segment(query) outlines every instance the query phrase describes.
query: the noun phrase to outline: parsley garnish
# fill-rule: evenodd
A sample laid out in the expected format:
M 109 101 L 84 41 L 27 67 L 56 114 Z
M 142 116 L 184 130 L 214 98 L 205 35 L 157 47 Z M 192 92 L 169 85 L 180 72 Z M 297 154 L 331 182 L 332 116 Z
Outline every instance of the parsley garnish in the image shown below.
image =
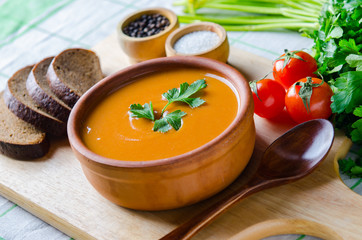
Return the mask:
M 131 117 L 144 118 L 149 119 L 153 121 L 154 119 L 153 106 L 151 101 L 150 104 L 146 103 L 143 106 L 139 104 L 132 104 L 130 107 Z
M 168 132 L 166 131 L 170 130 L 170 124 L 175 130 L 179 130 L 179 129 L 181 126 L 181 118 L 186 115 L 186 113 L 181 111 L 182 110 L 177 110 L 173 112 L 168 114 L 167 114 L 160 119 L 155 121 L 153 129 L 153 131 L 159 131 L 163 133 Z
M 162 110 L 161 118 L 155 120 L 152 102 L 146 103 L 142 106 L 141 104 L 132 104 L 130 107 L 131 117 L 144 118 L 154 121 L 153 131 L 158 131 L 164 133 L 168 131 L 172 128 L 179 130 L 182 124 L 182 118 L 187 114 L 180 110 L 176 110 L 173 112 L 166 114 L 165 113 L 166 108 L 173 102 L 182 102 L 186 103 L 193 108 L 201 106 L 205 101 L 200 98 L 192 98 L 191 96 L 207 86 L 207 85 L 204 79 L 196 81 L 190 85 L 186 82 L 181 84 L 179 89 L 175 88 L 169 90 L 162 95 L 168 102 Z
M 174 88 L 163 94 L 161 95 L 168 100 L 168 102 L 164 108 L 163 107 L 162 114 L 163 114 L 168 105 L 172 103 L 172 102 L 176 102 L 179 101 L 187 103 L 190 107 L 194 108 L 199 106 L 203 104 L 205 101 L 199 98 L 191 98 L 189 97 L 207 86 L 204 79 L 202 79 L 196 81 L 190 85 L 186 82 L 181 84 L 179 89 Z

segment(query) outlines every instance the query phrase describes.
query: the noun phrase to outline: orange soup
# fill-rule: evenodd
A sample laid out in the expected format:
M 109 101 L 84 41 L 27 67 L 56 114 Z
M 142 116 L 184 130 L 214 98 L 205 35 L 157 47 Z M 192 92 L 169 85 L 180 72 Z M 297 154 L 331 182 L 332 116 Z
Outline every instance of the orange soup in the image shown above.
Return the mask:
M 127 161 L 147 161 L 168 158 L 188 152 L 201 146 L 218 136 L 229 126 L 236 116 L 238 105 L 237 97 L 231 88 L 222 77 L 213 72 L 202 69 L 178 69 L 148 74 L 114 92 L 101 101 L 88 115 L 82 131 L 83 140 L 88 148 L 99 155 L 115 159 Z M 162 94 L 173 88 L 179 88 L 180 84 L 186 82 L 190 84 L 199 79 L 205 79 L 207 87 L 201 90 L 191 97 L 199 97 L 206 101 L 200 107 L 192 108 L 185 103 L 172 102 L 165 110 L 170 113 L 176 110 L 180 110 L 188 114 L 182 118 L 182 127 L 177 131 L 172 129 L 165 133 L 152 131 L 154 122 L 148 119 L 131 117 L 129 110 L 130 105 L 136 103 L 143 105 L 151 101 L 156 119 L 160 118 L 160 114 L 163 108 L 167 104 L 167 100 L 162 98 Z

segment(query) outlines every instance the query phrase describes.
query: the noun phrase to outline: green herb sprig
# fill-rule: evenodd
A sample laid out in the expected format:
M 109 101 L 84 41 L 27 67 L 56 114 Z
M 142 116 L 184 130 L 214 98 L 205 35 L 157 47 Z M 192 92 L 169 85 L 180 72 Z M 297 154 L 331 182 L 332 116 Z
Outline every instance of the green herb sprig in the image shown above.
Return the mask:
M 205 103 L 204 99 L 198 98 L 192 98 L 191 96 L 198 92 L 207 86 L 206 82 L 203 78 L 194 82 L 190 85 L 186 82 L 181 84 L 179 89 L 175 88 L 171 89 L 161 95 L 168 101 L 168 102 L 162 110 L 160 119 L 155 119 L 153 107 L 152 102 L 146 103 L 142 106 L 141 104 L 131 104 L 130 107 L 131 117 L 143 118 L 148 119 L 155 122 L 154 123 L 153 131 L 158 131 L 163 133 L 168 132 L 173 127 L 176 131 L 180 129 L 182 124 L 182 118 L 187 114 L 180 110 L 176 110 L 170 113 L 166 114 L 165 113 L 166 108 L 173 102 L 183 102 L 188 104 L 192 108 L 198 107 Z
M 139 104 L 132 104 L 130 107 L 131 117 L 145 118 L 150 120 L 154 121 L 154 115 L 152 102 L 148 103 L 150 104 L 146 103 L 143 106 Z
M 358 150 L 360 151 L 355 152 L 357 157 L 354 161 L 352 158 L 350 158 L 338 160 L 338 163 L 341 171 L 345 174 L 351 178 L 362 178 L 362 149 Z
M 164 116 L 160 119 L 155 121 L 153 129 L 153 131 L 167 132 L 169 130 L 171 125 L 177 132 L 181 126 L 181 121 L 182 117 L 186 115 L 186 113 L 181 111 L 182 110 L 177 110 L 175 111 L 170 113 Z
M 163 94 L 162 95 L 164 98 L 168 100 L 168 102 L 164 108 L 163 107 L 162 114 L 163 114 L 168 105 L 172 103 L 173 102 L 183 102 L 187 103 L 190 107 L 194 108 L 199 106 L 203 104 L 205 101 L 200 98 L 190 98 L 190 95 L 191 96 L 200 90 L 206 87 L 207 85 L 203 79 L 202 80 L 198 80 L 193 83 L 190 85 L 186 82 L 181 84 L 179 89 L 174 88 Z

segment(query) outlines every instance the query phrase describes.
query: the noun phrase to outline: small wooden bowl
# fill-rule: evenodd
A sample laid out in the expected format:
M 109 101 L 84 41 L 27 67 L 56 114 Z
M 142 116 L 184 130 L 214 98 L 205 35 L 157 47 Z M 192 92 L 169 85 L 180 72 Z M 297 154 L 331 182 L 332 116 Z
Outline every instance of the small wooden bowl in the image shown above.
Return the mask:
M 167 56 L 198 56 L 205 57 L 217 60 L 223 62 L 227 62 L 229 55 L 229 45 L 226 32 L 224 28 L 218 24 L 210 22 L 201 22 L 199 23 L 195 23 L 187 25 L 176 30 L 170 34 L 166 41 L 165 47 Z M 187 54 L 179 53 L 174 49 L 174 45 L 178 39 L 187 34 L 196 31 L 210 31 L 214 32 L 219 36 L 220 40 L 215 46 L 208 50 L 200 52 L 196 54 Z
M 166 40 L 170 33 L 179 27 L 178 19 L 175 13 L 165 8 L 148 8 L 133 13 L 124 18 L 117 26 L 118 40 L 120 45 L 123 50 L 129 57 L 131 63 L 135 63 L 155 58 L 161 57 L 165 57 L 166 55 L 164 47 Z M 169 19 L 170 25 L 164 30 L 157 34 L 147 37 L 138 38 L 129 36 L 123 33 L 123 28 L 125 27 L 130 23 L 139 18 L 143 15 L 157 14 L 157 13 L 162 15 Z
M 154 59 L 130 66 L 102 80 L 84 94 L 73 108 L 68 121 L 68 135 L 71 146 L 82 167 L 84 174 L 96 190 L 107 199 L 121 206 L 134 209 L 145 210 L 161 210 L 177 208 L 195 203 L 211 196 L 228 186 L 243 170 L 248 163 L 254 149 L 255 137 L 255 129 L 253 117 L 253 101 L 248 82 L 237 70 L 228 65 L 215 60 L 198 57 L 190 57 L 174 56 Z M 198 148 L 183 154 L 173 157 L 150 161 L 124 161 L 107 158 L 94 153 L 83 143 L 81 131 L 84 127 L 84 123 L 90 111 L 104 98 L 117 89 L 121 88 L 145 75 L 177 68 L 186 68 L 196 68 L 209 69 L 223 75 L 234 88 L 238 103 L 238 107 L 235 119 L 221 134 L 209 142 Z

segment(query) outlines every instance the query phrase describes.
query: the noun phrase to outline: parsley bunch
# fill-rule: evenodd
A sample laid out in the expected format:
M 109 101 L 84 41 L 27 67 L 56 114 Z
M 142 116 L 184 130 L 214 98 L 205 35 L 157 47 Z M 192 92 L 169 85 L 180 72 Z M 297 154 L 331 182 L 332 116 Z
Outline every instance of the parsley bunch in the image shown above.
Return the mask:
M 179 130 L 182 124 L 182 117 L 186 115 L 186 113 L 180 110 L 176 110 L 170 113 L 165 114 L 165 110 L 171 103 L 176 102 L 183 102 L 188 104 L 192 108 L 198 107 L 205 103 L 204 99 L 198 98 L 192 98 L 191 96 L 207 86 L 207 85 L 204 79 L 201 79 L 194 82 L 190 85 L 186 82 L 181 84 L 179 88 L 174 88 L 163 94 L 162 95 L 168 102 L 162 110 L 161 118 L 155 120 L 153 107 L 152 102 L 146 103 L 142 106 L 141 104 L 132 104 L 130 107 L 131 117 L 144 118 L 154 121 L 153 131 L 158 131 L 164 133 L 168 131 L 172 128 Z
M 337 128 L 343 129 L 353 142 L 362 143 L 362 41 L 362 0 L 331 0 L 324 5 L 319 21 L 320 29 L 309 35 L 314 41 L 315 59 L 318 61 L 319 71 L 330 85 L 334 93 L 331 108 L 333 113 L 336 113 L 335 118 L 335 124 Z

